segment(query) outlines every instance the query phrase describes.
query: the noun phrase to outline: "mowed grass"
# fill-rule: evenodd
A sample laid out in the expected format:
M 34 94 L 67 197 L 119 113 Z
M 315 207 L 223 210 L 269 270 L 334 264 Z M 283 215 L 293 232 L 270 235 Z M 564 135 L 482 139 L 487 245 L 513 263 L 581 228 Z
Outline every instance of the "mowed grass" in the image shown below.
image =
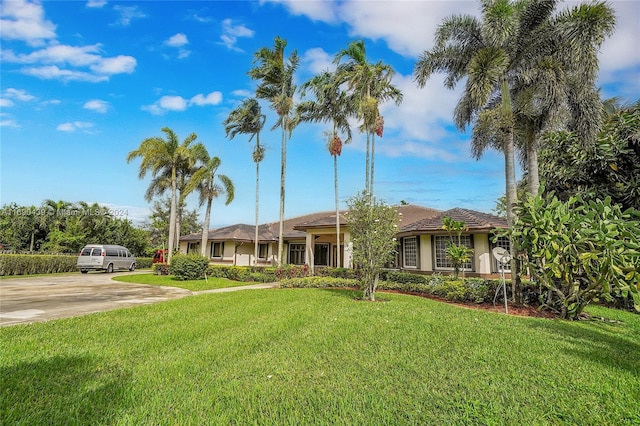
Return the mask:
M 112 278 L 113 280 L 123 282 L 162 286 L 178 287 L 193 291 L 199 291 L 216 289 L 242 286 L 256 284 L 255 282 L 242 282 L 230 280 L 225 278 L 213 277 L 207 279 L 197 280 L 179 280 L 172 276 L 150 274 L 144 274 L 124 275 Z
M 620 322 L 591 321 L 575 322 L 513 317 L 458 307 L 422 298 L 396 294 L 379 294 L 386 301 L 373 303 L 353 300 L 358 293 L 343 290 L 283 289 L 246 291 L 196 296 L 161 303 L 30 325 L 5 327 L 0 330 L 1 418 L 4 424 L 237 424 L 312 425 L 493 424 L 506 425 L 539 424 L 622 425 L 640 424 L 640 316 L 598 307 L 591 312 Z

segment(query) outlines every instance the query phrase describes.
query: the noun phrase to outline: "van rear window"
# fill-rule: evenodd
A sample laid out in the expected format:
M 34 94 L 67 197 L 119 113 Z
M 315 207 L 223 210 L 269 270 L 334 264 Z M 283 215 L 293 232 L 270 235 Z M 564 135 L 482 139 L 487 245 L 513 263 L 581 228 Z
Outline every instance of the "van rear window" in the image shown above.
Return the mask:
M 90 248 L 84 248 L 81 252 L 81 256 L 90 256 L 91 254 L 92 249 Z

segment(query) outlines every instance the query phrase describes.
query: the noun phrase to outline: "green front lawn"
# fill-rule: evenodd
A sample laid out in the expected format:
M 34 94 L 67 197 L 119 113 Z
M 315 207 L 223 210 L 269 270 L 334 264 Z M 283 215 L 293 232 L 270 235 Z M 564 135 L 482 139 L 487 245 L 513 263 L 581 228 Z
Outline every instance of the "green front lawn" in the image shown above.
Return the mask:
M 640 423 L 640 315 L 594 307 L 591 312 L 620 322 L 591 321 L 575 322 L 515 317 L 462 308 L 418 297 L 395 294 L 379 295 L 386 301 L 373 303 L 354 300 L 361 292 L 312 289 L 277 289 L 211 294 L 67 319 L 1 328 L 0 339 L 0 416 L 4 424 L 311 424 L 509 424 L 631 425 Z
M 193 291 L 199 291 L 240 286 L 255 284 L 255 282 L 243 282 L 235 281 L 224 278 L 212 277 L 207 279 L 182 281 L 177 279 L 173 276 L 151 274 L 139 274 L 118 276 L 113 278 L 113 280 L 122 282 L 146 284 L 151 285 L 177 287 Z

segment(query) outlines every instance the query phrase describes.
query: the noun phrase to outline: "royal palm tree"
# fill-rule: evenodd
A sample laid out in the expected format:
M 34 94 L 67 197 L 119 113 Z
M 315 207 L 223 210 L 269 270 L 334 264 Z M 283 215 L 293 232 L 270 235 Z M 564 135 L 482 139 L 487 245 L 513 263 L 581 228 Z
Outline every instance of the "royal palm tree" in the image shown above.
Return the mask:
M 249 142 L 255 137 L 256 143 L 252 155 L 253 160 L 256 165 L 255 217 L 254 259 L 256 266 L 259 254 L 259 166 L 264 157 L 265 148 L 260 145 L 260 133 L 265 123 L 266 117 L 261 111 L 261 107 L 255 98 L 250 98 L 245 100 L 236 109 L 232 110 L 227 118 L 224 122 L 226 136 L 232 139 L 238 134 L 246 134 L 250 135 Z
M 129 152 L 127 159 L 128 163 L 139 156 L 142 160 L 139 169 L 139 179 L 145 178 L 146 173 L 150 171 L 154 179 L 164 176 L 170 176 L 169 182 L 169 186 L 171 190 L 170 199 L 171 203 L 170 214 L 168 243 L 169 247 L 168 258 L 169 263 L 173 252 L 176 245 L 176 223 L 178 196 L 178 170 L 181 165 L 191 155 L 189 151 L 190 145 L 197 139 L 197 135 L 193 133 L 188 136 L 180 143 L 177 135 L 169 127 L 165 127 L 160 130 L 165 133 L 166 139 L 156 136 L 144 139 L 136 150 Z
M 294 96 L 296 89 L 293 79 L 294 74 L 299 64 L 299 59 L 295 49 L 286 60 L 284 53 L 287 43 L 283 38 L 276 37 L 273 49 L 263 47 L 254 54 L 254 66 L 248 73 L 251 79 L 260 81 L 256 91 L 256 98 L 268 100 L 279 117 L 272 129 L 280 127 L 282 132 L 281 139 L 280 205 L 279 233 L 278 246 L 278 265 L 282 265 L 283 253 L 283 238 L 285 198 L 286 154 L 286 146 L 296 122 L 291 115 L 294 110 Z
M 337 73 L 341 82 L 347 83 L 349 89 L 354 97 L 354 101 L 357 106 L 357 118 L 363 121 L 359 130 L 366 135 L 366 166 L 365 189 L 369 194 L 373 196 L 374 163 L 375 149 L 375 135 L 382 136 L 383 132 L 384 120 L 379 111 L 379 104 L 392 99 L 398 106 L 402 101 L 403 96 L 400 90 L 391 84 L 391 79 L 394 73 L 393 67 L 380 61 L 374 64 L 367 61 L 365 42 L 361 40 L 352 42 L 344 49 L 335 54 L 334 63 L 338 64 Z M 340 63 L 346 58 L 346 62 Z
M 355 114 L 355 108 L 351 97 L 341 89 L 337 74 L 326 71 L 315 76 L 300 87 L 303 98 L 310 90 L 316 99 L 300 102 L 297 107 L 297 115 L 300 121 L 309 122 L 331 122 L 333 128 L 328 134 L 328 149 L 333 158 L 334 174 L 334 184 L 336 219 L 336 267 L 340 267 L 340 224 L 337 157 L 341 154 L 343 142 L 338 133 L 346 134 L 345 144 L 350 142 L 352 137 L 348 119 Z
M 203 161 L 203 162 L 191 177 L 185 187 L 185 192 L 190 193 L 194 190 L 198 191 L 199 195 L 200 207 L 206 202 L 206 207 L 204 221 L 202 229 L 201 250 L 202 256 L 207 256 L 206 250 L 212 203 L 214 198 L 218 198 L 221 195 L 226 194 L 225 205 L 230 204 L 234 198 L 234 186 L 231 180 L 228 176 L 216 173 L 222 161 L 217 157 L 210 157 L 203 145 L 196 156 Z

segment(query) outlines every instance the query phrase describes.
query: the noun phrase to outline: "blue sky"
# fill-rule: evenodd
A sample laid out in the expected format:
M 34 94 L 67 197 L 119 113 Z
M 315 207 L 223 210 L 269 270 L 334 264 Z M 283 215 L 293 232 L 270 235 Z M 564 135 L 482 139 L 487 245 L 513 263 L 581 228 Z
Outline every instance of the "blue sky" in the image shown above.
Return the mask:
M 439 76 L 432 78 L 424 89 L 418 89 L 412 78 L 413 68 L 421 52 L 432 47 L 434 30 L 444 17 L 454 14 L 478 14 L 477 3 L 472 1 L 164 1 L 1 1 L 1 62 L 0 99 L 1 175 L 0 204 L 39 205 L 44 199 L 96 202 L 127 212 L 129 218 L 139 223 L 150 212 L 143 196 L 150 180 L 138 180 L 138 161 L 127 164 L 124 158 L 147 137 L 164 136 L 160 129 L 166 126 L 174 130 L 181 140 L 194 131 L 212 154 L 223 160 L 219 171 L 229 176 L 236 186 L 236 198 L 228 207 L 220 200 L 214 202 L 211 225 L 254 222 L 255 168 L 251 158 L 252 145 L 242 134 L 228 141 L 221 123 L 238 103 L 252 94 L 256 84 L 247 77 L 255 51 L 265 46 L 272 47 L 275 35 L 288 40 L 287 54 L 296 49 L 302 60 L 295 78 L 299 85 L 316 73 L 331 67 L 332 56 L 351 41 L 364 39 L 370 62 L 384 61 L 395 69 L 394 84 L 405 94 L 402 106 L 383 105 L 381 111 L 385 118 L 384 136 L 376 140 L 375 193 L 389 203 L 407 202 L 440 209 L 462 207 L 490 212 L 504 191 L 503 156 L 489 151 L 479 162 L 470 157 L 468 135 L 456 130 L 450 117 L 461 90 L 445 90 Z M 285 217 L 332 209 L 334 205 L 332 157 L 328 154 L 322 125 L 302 125 L 295 130 L 288 145 Z M 629 102 L 640 98 L 640 1 L 610 1 L 616 11 L 618 22 L 616 34 L 604 43 L 601 53 L 600 85 L 604 97 L 620 96 Z M 269 131 L 276 117 L 270 111 L 261 140 L 268 149 L 261 165 L 260 222 L 278 221 L 279 205 L 280 131 Z M 340 202 L 364 188 L 365 139 L 356 133 L 353 143 L 345 147 L 339 160 Z M 187 207 L 197 208 L 197 198 L 191 197 Z M 562 3 L 561 10 L 576 3 Z

